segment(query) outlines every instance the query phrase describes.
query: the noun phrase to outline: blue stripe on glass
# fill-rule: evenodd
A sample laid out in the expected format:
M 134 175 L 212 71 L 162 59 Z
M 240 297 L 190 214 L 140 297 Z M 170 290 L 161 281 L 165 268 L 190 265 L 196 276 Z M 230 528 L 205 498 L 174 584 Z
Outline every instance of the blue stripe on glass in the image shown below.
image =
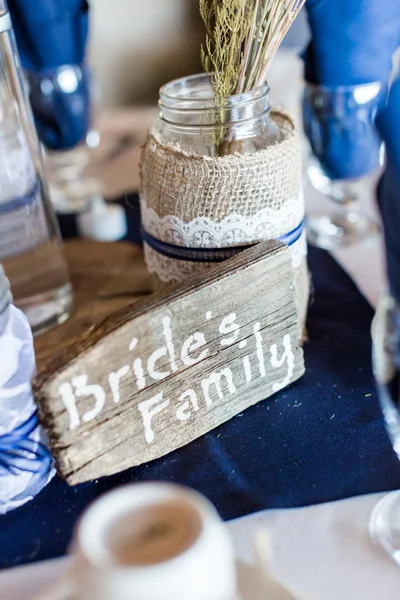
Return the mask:
M 142 228 L 142 239 L 154 250 L 160 254 L 167 257 L 178 260 L 184 260 L 190 262 L 203 262 L 218 263 L 234 256 L 245 249 L 255 245 L 253 244 L 220 248 L 190 248 L 179 246 L 165 242 L 159 240 Z M 304 218 L 297 227 L 288 233 L 276 238 L 276 240 L 291 246 L 301 237 L 304 227 Z
M 8 200 L 7 202 L 3 203 L 0 202 L 0 213 L 9 212 L 22 208 L 30 204 L 34 201 L 39 190 L 40 184 L 37 179 L 33 187 L 26 195 Z
M 11 472 L 25 471 L 33 473 L 45 473 L 50 467 L 52 460 L 51 454 L 46 446 L 40 442 L 29 439 L 30 434 L 39 426 L 37 409 L 27 421 L 11 432 L 4 435 L 0 435 L 0 470 L 5 470 Z

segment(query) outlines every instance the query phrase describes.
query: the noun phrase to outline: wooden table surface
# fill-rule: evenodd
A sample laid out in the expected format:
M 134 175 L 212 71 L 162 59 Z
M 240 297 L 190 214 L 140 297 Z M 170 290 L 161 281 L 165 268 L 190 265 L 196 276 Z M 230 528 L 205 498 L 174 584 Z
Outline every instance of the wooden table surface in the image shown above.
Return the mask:
M 124 242 L 114 243 L 107 243 L 77 240 L 68 242 L 64 245 L 74 291 L 74 305 L 70 318 L 63 324 L 35 338 L 35 346 L 38 369 L 42 368 L 55 353 L 74 341 L 88 329 L 95 324 L 99 322 L 111 313 L 149 294 L 151 281 L 145 266 L 142 251 L 139 247 Z
M 141 249 L 128 243 L 106 243 L 78 240 L 65 242 L 65 250 L 70 269 L 71 278 L 74 290 L 75 303 L 71 316 L 64 324 L 36 338 L 35 345 L 38 369 L 42 368 L 49 357 L 75 340 L 89 328 L 113 312 L 150 293 L 150 278 L 146 270 Z M 87 175 L 101 181 L 105 196 L 110 199 L 138 189 L 139 185 L 139 163 L 142 145 L 145 141 L 147 130 L 157 115 L 157 107 L 137 107 L 133 109 L 122 109 L 105 111 L 98 115 L 96 126 L 100 134 L 101 142 L 99 147 L 92 152 L 89 166 L 86 170 Z
M 137 107 L 121 109 L 108 109 L 97 116 L 96 128 L 100 134 L 101 141 L 99 147 L 91 152 L 90 163 L 86 170 L 86 175 L 102 181 L 105 198 L 112 199 L 138 189 L 140 180 L 139 167 L 141 152 L 141 147 L 145 142 L 148 129 L 156 119 L 158 111 L 156 107 Z

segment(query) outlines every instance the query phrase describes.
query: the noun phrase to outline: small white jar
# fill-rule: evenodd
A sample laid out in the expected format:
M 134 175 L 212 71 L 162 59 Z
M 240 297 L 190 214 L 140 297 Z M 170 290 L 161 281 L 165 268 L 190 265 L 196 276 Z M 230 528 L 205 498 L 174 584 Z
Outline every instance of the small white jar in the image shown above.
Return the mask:
M 183 487 L 164 483 L 141 483 L 122 487 L 105 495 L 93 504 L 83 516 L 77 529 L 74 544 L 74 557 L 72 577 L 77 600 L 205 600 L 233 600 L 238 599 L 234 551 L 229 533 L 212 504 L 198 493 Z

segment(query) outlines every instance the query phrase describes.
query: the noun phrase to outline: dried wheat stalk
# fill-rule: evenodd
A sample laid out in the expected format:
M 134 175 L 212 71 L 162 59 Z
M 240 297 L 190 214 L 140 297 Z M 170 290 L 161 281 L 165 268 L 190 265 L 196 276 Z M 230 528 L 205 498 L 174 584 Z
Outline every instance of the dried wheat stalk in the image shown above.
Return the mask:
M 202 60 L 205 71 L 211 73 L 216 106 L 223 106 L 229 96 L 250 91 L 259 87 L 265 83 L 268 69 L 275 54 L 288 30 L 304 4 L 306 0 L 200 0 L 200 12 L 206 26 L 206 44 L 202 51 Z

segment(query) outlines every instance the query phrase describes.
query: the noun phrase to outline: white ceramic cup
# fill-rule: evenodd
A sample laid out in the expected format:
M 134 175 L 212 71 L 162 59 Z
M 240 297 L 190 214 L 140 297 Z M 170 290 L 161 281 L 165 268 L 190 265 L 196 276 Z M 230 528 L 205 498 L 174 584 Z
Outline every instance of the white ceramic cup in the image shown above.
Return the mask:
M 79 522 L 73 544 L 74 557 L 72 575 L 74 586 L 74 596 L 79 600 L 233 600 L 237 597 L 236 569 L 232 541 L 216 510 L 208 500 L 196 492 L 180 486 L 164 483 L 140 483 L 122 487 L 103 496 L 88 508 Z

